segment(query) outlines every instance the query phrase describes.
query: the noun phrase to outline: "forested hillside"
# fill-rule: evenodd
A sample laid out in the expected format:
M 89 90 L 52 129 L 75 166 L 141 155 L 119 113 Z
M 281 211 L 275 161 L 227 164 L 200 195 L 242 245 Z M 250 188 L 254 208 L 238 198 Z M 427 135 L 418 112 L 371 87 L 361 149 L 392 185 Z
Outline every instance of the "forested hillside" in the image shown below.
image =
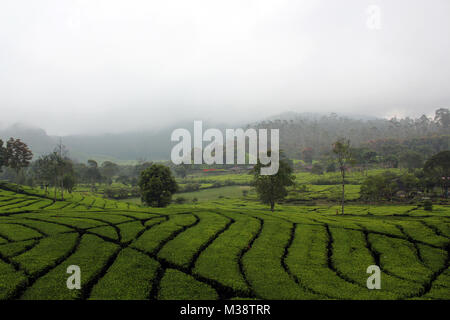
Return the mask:
M 406 148 L 422 152 L 428 155 L 448 149 L 450 138 L 450 116 L 449 109 L 437 109 L 433 119 L 429 118 L 424 115 L 416 119 L 409 118 L 399 119 L 380 119 L 366 120 L 354 119 L 333 114 L 327 116 L 315 117 L 306 116 L 299 114 L 290 114 L 291 120 L 269 120 L 256 123 L 250 126 L 255 128 L 280 129 L 280 147 L 292 158 L 302 158 L 302 151 L 310 147 L 313 157 L 330 153 L 330 145 L 339 137 L 345 137 L 351 140 L 353 147 L 366 147 L 378 152 L 390 153 L 395 149 L 396 153 Z

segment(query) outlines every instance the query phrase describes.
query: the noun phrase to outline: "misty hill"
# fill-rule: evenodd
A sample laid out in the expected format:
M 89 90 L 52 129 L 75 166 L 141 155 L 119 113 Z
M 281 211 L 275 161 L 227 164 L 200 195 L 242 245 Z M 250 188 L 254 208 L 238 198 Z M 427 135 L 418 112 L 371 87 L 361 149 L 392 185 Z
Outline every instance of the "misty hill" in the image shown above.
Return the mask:
M 68 148 L 70 157 L 80 162 L 85 162 L 89 159 L 94 159 L 100 161 L 109 160 L 119 162 L 123 162 L 140 159 L 151 160 L 156 160 L 169 159 L 171 146 L 170 139 L 171 128 L 155 132 L 135 132 L 111 134 L 93 135 L 71 135 L 62 137 L 50 136 L 44 130 L 17 124 L 0 131 L 0 138 L 5 141 L 10 137 L 20 138 L 23 141 L 28 144 L 36 157 L 52 151 L 60 140 Z
M 356 116 L 340 116 L 336 114 L 301 113 L 289 112 L 270 117 L 265 120 L 247 125 L 210 123 L 204 122 L 204 130 L 208 128 L 217 128 L 223 130 L 227 128 L 250 127 L 257 128 L 275 128 L 280 129 L 280 147 L 291 157 L 300 159 L 302 150 L 306 148 L 312 148 L 316 156 L 330 151 L 331 144 L 339 137 L 348 137 L 354 146 L 360 146 L 366 144 L 370 141 L 384 139 L 394 139 L 401 140 L 449 134 L 448 119 L 448 109 L 441 109 L 445 113 L 441 118 L 431 119 L 425 116 L 415 119 L 410 118 L 400 119 L 384 119 Z M 185 128 L 193 133 L 193 121 L 189 121 L 170 126 L 158 131 L 142 131 L 96 135 L 72 135 L 61 137 L 62 143 L 69 149 L 69 156 L 73 159 L 84 163 L 89 159 L 94 159 L 100 162 L 107 160 L 123 163 L 139 160 L 169 160 L 171 149 L 174 144 L 170 140 L 171 134 L 175 128 Z M 59 141 L 60 137 L 50 136 L 42 129 L 17 124 L 0 131 L 0 138 L 5 140 L 11 137 L 20 138 L 29 145 L 36 156 L 52 151 Z
M 10 137 L 19 138 L 29 145 L 35 157 L 53 151 L 55 147 L 60 141 L 66 146 L 69 151 L 69 156 L 73 159 L 80 162 L 85 162 L 89 159 L 94 159 L 100 162 L 107 160 L 123 163 L 139 160 L 169 160 L 172 147 L 175 143 L 170 141 L 171 133 L 178 128 L 185 128 L 193 133 L 193 121 L 180 123 L 157 131 L 141 131 L 109 134 L 91 135 L 71 135 L 60 137 L 47 135 L 45 130 L 21 124 L 16 124 L 5 129 L 0 129 L 0 138 L 6 141 Z M 236 127 L 232 125 L 204 122 L 204 128 L 212 127 L 220 129 L 231 128 Z
M 47 135 L 47 133 L 43 129 L 22 124 L 15 124 L 11 126 L 4 129 L 0 129 L 0 137 L 6 144 L 6 140 L 10 138 L 10 137 L 19 138 L 26 143 L 30 147 L 34 154 L 42 154 L 47 153 L 52 151 L 55 146 L 57 142 L 56 137 L 52 137 Z

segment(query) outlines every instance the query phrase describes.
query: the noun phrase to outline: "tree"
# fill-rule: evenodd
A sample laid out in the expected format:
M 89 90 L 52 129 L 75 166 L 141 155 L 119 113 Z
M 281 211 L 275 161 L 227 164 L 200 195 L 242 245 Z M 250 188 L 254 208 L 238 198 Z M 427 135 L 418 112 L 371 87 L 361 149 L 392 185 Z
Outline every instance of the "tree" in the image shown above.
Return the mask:
M 333 152 L 335 155 L 337 162 L 339 171 L 340 171 L 342 179 L 342 198 L 341 200 L 342 214 L 344 214 L 345 196 L 345 178 L 348 167 L 352 165 L 354 161 L 352 155 L 350 147 L 350 140 L 340 139 L 334 143 L 333 148 Z
M 399 189 L 399 177 L 391 172 L 388 171 L 384 173 L 367 177 L 364 181 L 361 186 L 360 194 L 362 199 L 368 201 L 380 201 L 384 199 L 391 201 L 394 196 Z
M 119 166 L 116 164 L 110 161 L 104 161 L 101 166 L 101 173 L 107 178 L 108 184 L 111 184 L 112 183 L 112 179 L 119 171 Z
M 398 166 L 398 162 L 399 162 L 398 158 L 394 155 L 391 154 L 391 155 L 385 157 L 384 160 L 385 163 L 388 167 L 393 168 L 397 168 Z
M 318 163 L 314 163 L 316 164 L 313 164 L 311 171 L 313 174 L 322 175 L 323 173 L 323 167 Z
M 302 159 L 307 163 L 311 164 L 313 159 L 313 154 L 314 152 L 312 148 L 309 147 L 302 150 Z
M 0 172 L 2 172 L 2 166 L 5 166 L 7 164 L 6 161 L 6 148 L 3 147 L 3 142 L 0 138 Z
M 187 174 L 187 169 L 185 164 L 182 164 L 175 166 L 174 170 L 176 174 L 177 175 L 182 178 L 186 178 Z
M 120 175 L 116 180 L 118 182 L 123 184 L 127 186 L 130 184 L 130 178 L 128 176 L 124 175 Z
M 441 108 L 435 111 L 435 116 L 434 121 L 442 128 L 446 131 L 449 129 L 450 125 L 450 112 L 448 108 Z
M 6 165 L 12 168 L 16 173 L 18 175 L 21 169 L 25 167 L 29 166 L 31 160 L 33 156 L 33 154 L 26 144 L 19 139 L 10 138 L 7 142 L 6 147 L 5 153 L 6 157 Z
M 76 180 L 74 175 L 72 174 L 65 174 L 63 178 L 63 183 L 64 189 L 68 191 L 71 194 L 74 189 L 76 184 Z
M 64 187 L 65 179 L 64 179 L 66 175 L 74 175 L 74 173 L 71 160 L 65 157 L 61 156 L 60 152 L 54 151 L 55 152 L 45 155 L 41 156 L 33 165 L 33 170 L 37 180 L 41 185 L 45 187 L 45 192 L 47 195 L 48 185 L 53 185 L 54 189 L 54 201 L 56 201 L 57 195 L 57 189 L 60 188 L 62 200 L 64 200 L 64 190 L 73 190 L 73 185 L 69 186 L 69 189 Z M 73 182 L 66 181 L 70 184 Z
M 336 170 L 336 166 L 334 162 L 331 162 L 327 165 L 326 172 L 330 173 L 328 172 L 335 172 Z
M 365 151 L 363 154 L 362 158 L 363 162 L 363 168 L 365 172 L 366 176 L 367 174 L 369 165 L 376 162 L 377 153 L 374 151 Z
M 98 166 L 97 161 L 89 159 L 91 160 L 88 160 L 88 167 L 86 171 L 86 177 L 89 182 L 90 180 L 91 186 L 91 192 L 93 192 L 95 187 L 96 182 L 102 181 L 101 180 L 101 176 Z
M 35 163 L 33 167 L 35 172 L 36 178 L 39 182 L 45 189 L 45 193 L 47 196 L 48 190 L 48 186 L 52 183 L 54 174 L 54 164 L 51 155 L 44 155 L 39 157 L 39 159 L 35 161 Z
M 67 148 L 63 145 L 61 139 L 52 155 L 54 163 L 55 175 L 55 202 L 56 200 L 56 189 L 59 185 L 61 192 L 61 197 L 64 201 L 64 190 L 66 189 L 64 186 L 65 181 L 64 177 L 67 175 L 74 175 L 73 165 L 71 160 L 68 157 L 68 152 Z M 68 180 L 69 183 L 73 183 L 71 182 Z M 73 187 L 71 185 L 71 190 Z
M 142 172 L 146 169 L 152 166 L 153 163 L 152 162 L 148 162 L 143 160 L 139 160 L 137 165 L 134 166 L 134 171 L 133 173 L 134 177 L 139 178 Z
M 141 172 L 139 183 L 138 182 L 141 192 L 141 198 L 142 202 L 149 206 L 156 207 L 164 207 L 170 204 L 172 196 L 178 189 L 178 185 L 169 168 L 160 164 L 153 164 L 153 165 Z
M 64 161 L 62 157 L 55 151 L 49 155 L 50 161 L 50 167 L 52 175 L 53 180 L 54 192 L 54 201 L 58 200 L 57 199 L 57 188 L 60 187 L 61 191 L 63 190 L 62 179 L 62 175 L 64 171 L 63 167 L 64 165 Z M 64 200 L 64 196 L 62 192 L 62 200 Z
M 410 150 L 409 150 L 405 152 L 404 152 L 400 155 L 399 160 L 403 167 L 404 167 L 410 170 L 418 168 L 421 168 L 423 165 L 423 161 L 422 154 L 418 153 L 418 152 Z
M 274 211 L 275 203 L 285 198 L 288 193 L 286 187 L 293 185 L 295 177 L 292 173 L 293 172 L 292 168 L 286 160 L 282 158 L 280 153 L 279 168 L 277 173 L 273 175 L 260 175 L 261 168 L 267 166 L 262 164 L 259 160 L 252 170 L 253 176 L 253 185 L 261 202 L 269 204 L 272 212 Z
M 417 190 L 420 184 L 419 180 L 414 174 L 410 173 L 406 173 L 400 177 L 399 181 L 400 189 L 404 191 L 408 194 L 413 191 Z
M 448 187 L 450 183 L 450 152 L 449 150 L 443 151 L 436 154 L 426 161 L 424 166 L 424 170 L 427 175 L 431 176 L 440 181 L 441 186 L 443 193 L 446 198 L 448 197 Z

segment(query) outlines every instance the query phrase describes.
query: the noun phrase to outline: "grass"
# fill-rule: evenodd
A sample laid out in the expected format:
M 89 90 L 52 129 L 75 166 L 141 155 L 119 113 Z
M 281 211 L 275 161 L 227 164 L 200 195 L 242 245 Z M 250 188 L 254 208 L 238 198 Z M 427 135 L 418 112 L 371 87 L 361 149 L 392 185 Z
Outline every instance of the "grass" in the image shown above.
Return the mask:
M 213 239 L 227 224 L 229 219 L 219 215 L 209 212 L 198 212 L 197 216 L 200 220 L 198 224 L 177 235 L 173 240 L 166 244 L 158 254 L 159 257 L 175 264 L 183 268 L 188 268 L 195 254 L 202 248 L 202 245 Z
M 104 242 L 98 237 L 91 235 L 84 235 L 76 251 L 72 254 L 62 263 L 43 276 L 38 279 L 32 286 L 27 289 L 21 297 L 23 299 L 40 299 L 45 300 L 49 299 L 54 300 L 73 299 L 80 298 L 84 292 L 79 290 L 71 290 L 67 288 L 66 283 L 68 276 L 66 272 L 67 268 L 71 265 L 76 265 L 80 267 L 81 272 L 81 287 L 87 287 L 90 281 L 94 279 L 100 272 L 108 260 L 119 247 L 111 243 Z
M 113 299 L 124 300 L 141 300 L 148 299 L 152 288 L 152 283 L 156 276 L 159 265 L 158 262 L 139 252 L 127 248 L 120 252 L 117 259 L 104 276 L 93 289 L 90 299 L 113 300 Z
M 15 257 L 12 260 L 20 265 L 27 273 L 32 275 L 40 272 L 47 267 L 55 264 L 60 258 L 69 253 L 76 243 L 77 238 L 77 234 L 73 233 L 65 233 L 45 238 L 39 241 L 37 245 L 22 254 Z
M 160 287 L 160 291 L 158 295 L 158 299 L 165 300 L 206 300 L 217 299 L 218 296 L 214 289 L 207 285 L 207 284 L 196 281 L 193 277 L 185 274 L 177 270 L 172 269 L 168 269 L 161 281 Z
M 251 250 L 246 253 L 243 258 L 243 265 L 246 276 L 252 288 L 258 293 L 258 297 L 265 299 L 310 299 L 318 297 L 302 289 L 288 273 L 283 269 L 282 260 L 285 253 L 285 249 L 288 244 L 291 232 L 291 225 L 290 223 L 269 217 L 264 219 L 264 226 L 260 235 L 251 246 Z
M 87 191 L 66 195 L 65 201 L 51 202 L 40 189 L 25 188 L 19 193 L 0 189 L 0 299 L 255 299 L 450 299 L 449 249 L 450 245 L 450 206 L 434 205 L 432 213 L 411 205 L 376 205 L 348 204 L 345 215 L 336 215 L 337 204 L 302 205 L 280 204 L 273 213 L 255 200 L 251 190 L 245 199 L 240 185 L 198 191 L 194 194 L 206 193 L 198 204 L 171 205 L 166 208 L 147 208 L 97 197 Z M 70 290 L 66 288 L 67 268 L 71 265 L 78 265 L 81 269 L 82 290 Z M 366 289 L 367 267 L 375 263 L 381 267 L 381 290 Z M 335 186 L 307 185 L 311 194 L 327 198 Z M 349 187 L 357 191 L 357 184 Z
M 189 215 L 179 215 L 171 218 L 167 221 L 155 226 L 151 229 L 147 231 L 138 239 L 131 245 L 134 247 L 142 250 L 149 253 L 156 253 L 159 249 L 161 244 L 163 244 L 165 240 L 173 236 L 178 232 L 184 229 L 183 228 L 192 224 L 196 222 L 195 216 Z
M 236 221 L 209 246 L 202 253 L 196 263 L 194 272 L 204 277 L 215 280 L 224 285 L 232 288 L 236 291 L 244 292 L 250 295 L 250 289 L 245 280 L 240 268 L 240 255 L 248 246 L 253 237 L 255 237 L 261 225 L 257 219 L 234 213 L 224 213 Z M 216 259 L 216 257 L 221 257 L 221 259 Z
M 236 198 L 243 197 L 242 190 L 250 190 L 250 186 L 229 186 L 217 188 L 207 189 L 194 192 L 190 192 L 182 193 L 174 195 L 174 198 L 181 197 L 186 199 L 190 202 L 193 198 L 197 198 L 200 201 L 207 201 L 216 200 L 220 198 Z

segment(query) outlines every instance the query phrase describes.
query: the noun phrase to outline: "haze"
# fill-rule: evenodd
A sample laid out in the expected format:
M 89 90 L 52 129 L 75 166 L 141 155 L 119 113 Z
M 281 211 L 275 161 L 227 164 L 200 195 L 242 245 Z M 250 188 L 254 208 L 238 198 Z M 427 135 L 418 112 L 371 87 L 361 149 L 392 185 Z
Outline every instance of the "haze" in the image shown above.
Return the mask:
M 448 0 L 417 1 L 307 0 L 278 1 L 256 0 L 196 0 L 134 1 L 1 0 L 0 5 L 0 124 L 4 126 L 18 122 L 26 123 L 45 128 L 49 134 L 103 133 L 154 129 L 186 119 L 221 121 L 254 121 L 286 111 L 353 113 L 380 117 L 432 115 L 435 109 L 450 106 L 450 4 Z M 381 11 L 380 29 L 367 27 L 367 7 L 377 5 Z

